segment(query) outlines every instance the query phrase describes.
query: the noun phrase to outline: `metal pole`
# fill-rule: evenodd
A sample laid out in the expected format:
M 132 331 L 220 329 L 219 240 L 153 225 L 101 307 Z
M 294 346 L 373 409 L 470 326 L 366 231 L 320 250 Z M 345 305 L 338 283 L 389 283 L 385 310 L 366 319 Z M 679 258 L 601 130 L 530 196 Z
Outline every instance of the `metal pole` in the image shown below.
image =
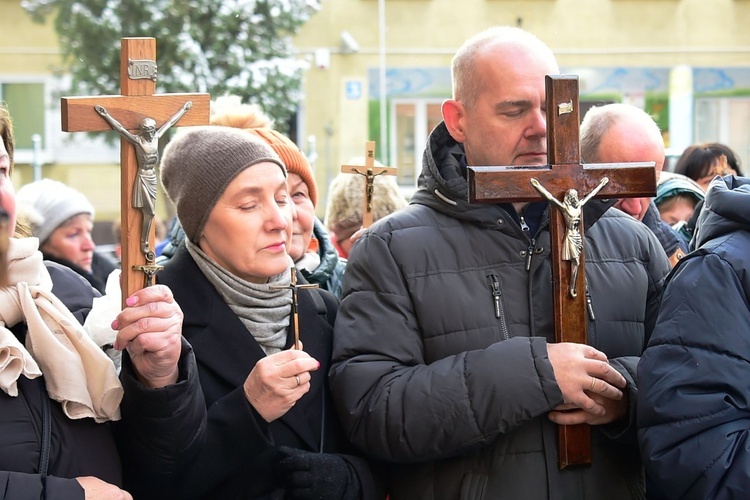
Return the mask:
M 33 134 L 31 138 L 32 140 L 32 155 L 33 177 L 33 181 L 38 181 L 42 179 L 42 162 L 41 139 L 41 134 Z
M 385 41 L 386 31 L 385 8 L 385 0 L 379 0 L 379 100 L 380 130 L 380 144 L 377 150 L 377 154 L 384 165 L 388 164 L 387 160 L 388 154 L 387 132 L 388 126 L 387 120 L 386 69 L 386 48 Z

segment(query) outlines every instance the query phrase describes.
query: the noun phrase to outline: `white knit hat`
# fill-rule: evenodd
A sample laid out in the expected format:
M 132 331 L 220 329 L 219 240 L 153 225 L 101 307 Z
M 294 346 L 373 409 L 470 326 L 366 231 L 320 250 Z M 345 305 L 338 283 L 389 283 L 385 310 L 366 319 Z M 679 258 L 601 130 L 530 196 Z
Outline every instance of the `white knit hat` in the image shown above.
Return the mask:
M 43 179 L 23 186 L 16 192 L 16 206 L 19 216 L 24 217 L 29 221 L 34 236 L 38 238 L 42 245 L 56 229 L 70 218 L 83 213 L 89 214 L 93 218 L 95 213 L 94 208 L 83 194 L 61 182 L 48 179 Z

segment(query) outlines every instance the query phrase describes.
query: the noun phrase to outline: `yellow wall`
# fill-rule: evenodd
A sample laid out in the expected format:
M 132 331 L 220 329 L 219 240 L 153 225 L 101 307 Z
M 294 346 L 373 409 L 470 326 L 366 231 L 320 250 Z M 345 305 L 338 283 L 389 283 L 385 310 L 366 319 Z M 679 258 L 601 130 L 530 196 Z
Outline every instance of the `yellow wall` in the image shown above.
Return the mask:
M 750 0 L 386 0 L 386 67 L 449 67 L 452 55 L 464 40 L 482 29 L 499 24 L 519 25 L 537 35 L 555 51 L 560 65 L 573 67 L 652 66 L 671 67 L 681 64 L 696 66 L 750 66 Z M 343 98 L 343 84 L 348 80 L 367 81 L 367 69 L 379 67 L 379 0 L 324 0 L 322 8 L 302 30 L 295 40 L 300 56 L 312 62 L 306 76 L 304 112 L 304 135 L 316 135 L 318 152 L 323 157 L 327 126 L 333 133 L 330 137 L 330 170 L 326 171 L 325 157 L 316 166 L 321 198 L 326 196 L 325 181 L 336 175 L 339 166 L 352 156 L 363 154 L 364 142 L 380 137 L 367 137 L 366 96 L 354 103 Z M 347 30 L 360 44 L 359 53 L 345 54 L 340 52 L 340 32 Z M 322 47 L 331 49 L 330 68 L 321 70 L 314 66 L 314 51 Z
M 518 24 L 536 34 L 554 49 L 562 66 L 579 67 L 673 67 L 680 64 L 696 66 L 750 66 L 750 0 L 386 0 L 386 67 L 449 67 L 452 55 L 464 39 L 485 28 L 497 24 Z M 368 70 L 379 66 L 378 0 L 322 0 L 322 11 L 317 12 L 294 40 L 300 57 L 310 62 L 310 68 L 306 70 L 299 143 L 306 150 L 308 135 L 316 136 L 318 157 L 316 175 L 319 185 L 319 199 L 326 200 L 327 183 L 350 157 L 364 155 L 364 141 L 380 137 L 368 137 Z M 60 65 L 53 27 L 34 24 L 21 8 L 19 1 L 0 0 L 0 75 L 49 73 Z M 79 170 L 64 166 L 46 166 L 44 174 L 72 183 L 102 207 L 97 218 L 115 218 L 109 209 L 112 200 L 118 198 L 116 166 L 83 167 Z M 361 47 L 357 53 L 345 54 L 340 49 L 340 33 L 346 29 Z M 362 83 L 363 96 L 356 100 L 345 98 L 344 85 L 348 80 Z M 318 49 L 329 49 L 330 65 L 325 69 L 316 68 L 314 52 Z M 317 212 L 323 215 L 322 201 Z
M 13 81 L 17 79 L 44 78 L 61 71 L 62 63 L 57 36 L 52 23 L 40 24 L 33 22 L 28 14 L 22 9 L 18 0 L 0 0 L 0 44 L 0 80 Z M 120 165 L 109 162 L 93 163 L 89 157 L 84 164 L 45 163 L 42 168 L 42 177 L 58 180 L 82 192 L 96 208 L 95 240 L 99 243 L 109 243 L 112 238 L 109 226 L 120 214 Z M 17 161 L 12 180 L 16 188 L 33 181 L 33 170 L 31 164 Z M 159 215 L 167 221 L 173 212 L 161 192 L 157 204 Z M 51 96 L 54 102 L 47 103 L 48 108 L 60 108 L 55 96 Z M 60 124 L 56 122 L 48 125 L 59 129 Z M 90 156 L 90 151 L 82 151 L 82 155 Z
M 12 73 L 33 74 L 48 74 L 60 67 L 60 59 L 56 34 L 51 24 L 46 25 L 34 23 L 26 12 L 22 9 L 18 0 L 0 0 L 0 47 L 0 71 L 4 74 Z

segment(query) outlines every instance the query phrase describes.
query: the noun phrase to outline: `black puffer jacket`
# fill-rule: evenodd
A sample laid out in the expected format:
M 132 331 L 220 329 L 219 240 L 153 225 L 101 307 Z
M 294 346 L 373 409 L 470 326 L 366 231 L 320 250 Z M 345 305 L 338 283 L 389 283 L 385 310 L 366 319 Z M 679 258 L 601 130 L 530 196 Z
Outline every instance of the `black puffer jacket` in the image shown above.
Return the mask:
M 22 376 L 18 380 L 19 395 L 12 398 L 0 390 L 0 498 L 6 500 L 45 499 L 84 499 L 84 492 L 74 477 L 92 475 L 113 484 L 122 485 L 121 465 L 110 429 L 107 425 L 97 424 L 91 419 L 70 420 L 63 414 L 60 404 L 50 400 L 45 388 L 43 376 L 32 380 Z M 53 282 L 53 292 L 71 311 L 81 323 L 90 310 L 93 298 L 100 295 L 82 277 L 66 267 L 55 263 L 45 262 Z M 48 477 L 39 474 L 42 425 L 45 405 L 44 400 L 49 401 L 50 445 Z M 26 334 L 26 324 L 20 324 L 11 329 L 23 344 Z
M 183 341 L 179 383 L 167 388 L 155 390 L 146 388 L 138 381 L 126 354 L 121 375 L 125 392 L 121 406 L 122 420 L 116 423 L 98 424 L 91 419 L 71 420 L 65 416 L 59 403 L 48 398 L 43 376 L 32 380 L 22 376 L 18 379 L 19 395 L 13 398 L 0 390 L 0 500 L 52 499 L 57 500 L 84 500 L 84 492 L 75 477 L 94 476 L 132 492 L 136 498 L 160 498 L 165 487 L 169 487 L 174 472 L 175 450 L 181 449 L 180 456 L 192 459 L 193 440 L 205 421 L 205 409 L 190 346 Z M 53 282 L 53 292 L 82 323 L 91 308 L 93 298 L 100 295 L 83 278 L 70 269 L 55 263 L 45 262 Z M 47 476 L 40 474 L 40 459 L 46 401 L 49 405 L 50 443 Z M 18 324 L 12 330 L 22 343 L 25 338 L 26 324 Z
M 631 409 L 628 421 L 593 429 L 593 466 L 559 470 L 557 463 L 557 428 L 546 415 L 563 400 L 547 355 L 547 342 L 553 341 L 550 245 L 546 211 L 532 243 L 503 206 L 468 204 L 467 183 L 460 169 L 463 153 L 442 124 L 431 134 L 418 190 L 408 207 L 374 224 L 351 252 L 344 280 L 344 294 L 335 327 L 331 390 L 349 437 L 357 446 L 377 458 L 391 462 L 391 499 L 509 499 L 638 498 L 643 496 L 643 472 L 635 442 L 635 367 L 654 325 L 663 280 L 670 267 L 657 240 L 645 226 L 602 201 L 592 200 L 584 206 L 586 271 L 594 315 L 589 318 L 589 343 L 608 354 L 613 366 L 627 378 Z
M 750 384 L 750 217 L 750 179 L 729 176 L 712 180 L 696 224 L 696 231 L 691 244 L 697 249 L 681 260 L 669 276 L 653 336 L 638 368 L 640 386 L 638 415 L 639 435 L 644 462 L 654 483 L 671 498 L 701 499 L 726 498 L 748 498 L 750 494 Z

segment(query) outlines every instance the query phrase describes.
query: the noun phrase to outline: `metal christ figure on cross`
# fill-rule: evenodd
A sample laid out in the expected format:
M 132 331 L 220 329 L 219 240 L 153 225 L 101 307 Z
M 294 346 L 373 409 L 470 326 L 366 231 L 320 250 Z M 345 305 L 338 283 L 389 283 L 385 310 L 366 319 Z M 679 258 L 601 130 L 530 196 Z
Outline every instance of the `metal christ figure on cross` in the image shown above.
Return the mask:
M 351 173 L 359 175 L 363 177 L 365 181 L 364 203 L 362 217 L 362 226 L 367 227 L 371 226 L 373 222 L 373 206 L 374 182 L 376 177 L 382 175 L 396 175 L 397 169 L 393 167 L 381 166 L 375 166 L 375 141 L 367 141 L 366 146 L 365 165 L 342 165 L 341 170 L 342 173 Z
M 576 189 L 567 189 L 562 202 L 556 199 L 535 177 L 530 180 L 534 188 L 548 200 L 560 209 L 565 219 L 566 228 L 561 258 L 571 262 L 571 274 L 569 290 L 570 296 L 574 298 L 577 296 L 576 287 L 581 252 L 583 247 L 583 242 L 580 227 L 582 207 L 608 183 L 609 179 L 605 176 L 594 189 L 580 201 Z
M 154 260 L 149 243 L 149 236 L 155 213 L 155 206 L 157 187 L 157 177 L 155 169 L 159 161 L 158 142 L 167 130 L 177 123 L 180 119 L 192 106 L 192 101 L 187 101 L 180 110 L 176 113 L 157 130 L 155 121 L 151 118 L 141 119 L 139 133 L 136 135 L 127 130 L 122 124 L 112 117 L 102 105 L 94 105 L 96 111 L 114 130 L 118 132 L 135 147 L 138 169 L 134 186 L 132 206 L 139 209 L 143 214 L 143 220 L 141 236 L 141 250 L 149 262 Z
M 155 170 L 159 162 L 158 140 L 171 126 L 198 126 L 208 124 L 210 112 L 210 95 L 206 93 L 180 93 L 162 94 L 156 93 L 156 39 L 152 37 L 126 37 L 121 40 L 120 75 L 120 95 L 74 96 L 61 98 L 61 127 L 64 132 L 87 132 L 115 130 L 120 133 L 120 214 L 122 230 L 122 268 L 121 281 L 123 309 L 128 297 L 153 281 L 155 257 L 152 247 L 154 210 L 157 179 Z
M 374 186 L 374 178 L 379 175 L 381 175 L 386 171 L 380 171 L 374 174 L 372 169 L 368 167 L 366 173 L 356 172 L 354 173 L 364 176 L 366 181 L 366 197 L 367 211 L 370 212 L 372 211 L 372 202 Z

